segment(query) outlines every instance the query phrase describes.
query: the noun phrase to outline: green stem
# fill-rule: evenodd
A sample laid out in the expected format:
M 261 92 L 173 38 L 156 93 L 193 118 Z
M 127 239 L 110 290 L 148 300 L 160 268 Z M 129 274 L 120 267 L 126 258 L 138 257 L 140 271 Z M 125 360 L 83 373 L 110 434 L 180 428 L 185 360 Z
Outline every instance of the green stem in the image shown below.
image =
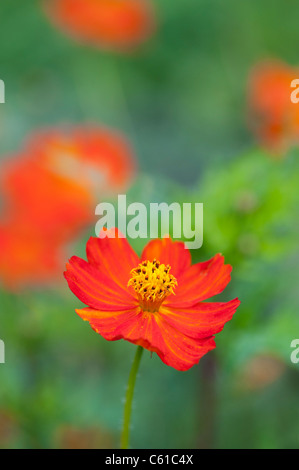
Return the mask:
M 138 346 L 132 366 L 129 377 L 127 389 L 126 394 L 124 412 L 124 417 L 123 428 L 121 438 L 121 449 L 127 449 L 129 445 L 130 423 L 131 414 L 132 406 L 132 402 L 137 374 L 139 367 L 140 362 L 143 351 L 143 347 Z

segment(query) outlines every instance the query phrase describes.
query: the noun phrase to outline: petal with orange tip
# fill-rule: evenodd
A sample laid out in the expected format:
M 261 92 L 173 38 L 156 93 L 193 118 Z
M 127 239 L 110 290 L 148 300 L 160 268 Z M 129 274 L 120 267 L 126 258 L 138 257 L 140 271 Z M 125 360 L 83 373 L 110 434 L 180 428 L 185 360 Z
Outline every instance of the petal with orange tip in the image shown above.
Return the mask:
M 125 290 L 112 280 L 109 275 L 96 269 L 96 268 L 84 260 L 74 256 L 70 260 L 67 264 L 67 269 L 64 275 L 72 292 L 84 303 L 90 307 L 101 310 L 116 311 L 133 307 L 137 302 L 129 291 L 130 290 Z
M 60 279 L 62 267 L 60 261 L 61 258 L 60 247 L 55 247 L 55 249 L 49 250 L 48 244 L 44 237 L 40 236 L 32 226 L 22 224 L 19 219 L 12 218 L 0 224 L 0 244 L 1 248 L 0 265 L 0 280 L 9 290 L 16 291 L 25 285 L 39 285 L 43 283 L 48 283 L 54 280 Z
M 136 307 L 125 309 L 116 311 L 98 310 L 90 308 L 76 309 L 76 313 L 84 320 L 89 322 L 91 327 L 98 333 L 102 335 L 106 340 L 112 341 L 117 340 L 122 338 L 122 334 L 119 333 L 120 325 L 122 325 L 123 329 L 126 325 L 131 324 L 135 321 L 139 313 L 140 308 Z
M 165 305 L 180 307 L 184 307 L 191 306 L 218 294 L 222 292 L 230 281 L 231 279 L 230 272 L 231 274 L 232 266 L 224 264 L 224 257 L 218 253 L 211 259 L 205 262 L 192 265 L 182 276 L 174 296 L 171 296 L 166 300 Z
M 105 311 L 98 311 L 91 309 L 76 310 L 79 316 L 85 320 L 89 321 L 92 328 L 106 339 L 111 341 L 123 339 L 145 348 L 156 353 L 164 363 L 178 370 L 187 370 L 199 361 L 201 357 L 210 350 L 215 348 L 215 343 L 213 337 L 198 339 L 187 336 L 175 328 L 158 315 L 154 315 L 142 311 L 138 308 L 113 313 Z
M 137 266 L 140 261 L 137 255 L 128 242 L 117 228 L 114 229 L 102 231 L 99 238 L 91 237 L 87 243 L 86 251 L 89 263 L 96 268 L 100 272 L 106 273 L 116 284 L 123 287 L 127 292 L 127 285 L 130 278 L 130 271 Z
M 240 304 L 240 302 L 237 298 L 228 302 L 212 302 L 200 303 L 192 307 L 186 308 L 172 308 L 162 305 L 159 312 L 159 316 L 167 323 L 182 333 L 190 337 L 198 339 L 202 339 L 213 336 L 221 331 L 226 323 L 231 320 L 236 310 Z

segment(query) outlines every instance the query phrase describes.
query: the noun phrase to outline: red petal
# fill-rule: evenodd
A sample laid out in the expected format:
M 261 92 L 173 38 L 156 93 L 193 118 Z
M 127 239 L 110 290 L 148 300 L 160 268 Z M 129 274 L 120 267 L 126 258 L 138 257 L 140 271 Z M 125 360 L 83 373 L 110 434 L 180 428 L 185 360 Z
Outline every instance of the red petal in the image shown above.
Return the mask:
M 110 277 L 114 282 L 116 284 L 127 290 L 127 285 L 130 278 L 130 271 L 138 265 L 140 261 L 137 255 L 128 242 L 126 238 L 121 238 L 122 235 L 117 228 L 105 232 L 107 236 L 104 238 L 90 238 L 87 244 L 86 250 L 89 263 L 95 267 L 103 274 Z M 112 230 L 115 230 L 115 236 L 118 238 L 109 238 L 112 234 Z
M 217 254 L 209 261 L 192 265 L 181 277 L 175 290 L 175 295 L 171 295 L 165 302 L 165 305 L 175 307 L 175 308 L 192 306 L 203 300 L 207 299 L 222 292 L 229 282 L 231 278 L 230 275 L 232 268 L 230 265 L 224 265 L 224 257 L 219 254 Z
M 206 338 L 202 340 L 196 340 L 185 335 L 180 332 L 167 323 L 158 315 L 146 312 L 141 312 L 136 323 L 136 319 L 133 325 L 128 325 L 127 330 L 123 329 L 123 338 L 131 342 L 142 346 L 147 349 L 156 353 L 164 363 L 178 370 L 187 370 L 196 364 L 204 354 L 216 347 L 213 338 Z
M 82 302 L 93 308 L 103 310 L 116 311 L 131 308 L 138 302 L 132 295 L 129 290 L 119 286 L 109 275 L 109 273 L 96 269 L 96 267 L 77 257 L 72 257 L 67 265 L 67 271 L 65 272 L 65 276 L 72 291 Z
M 157 353 L 164 363 L 178 370 L 187 370 L 197 363 L 203 355 L 216 347 L 213 335 L 221 330 L 225 322 L 230 319 L 240 302 L 236 299 L 226 304 L 201 304 L 197 311 L 191 310 L 183 313 L 179 312 L 174 312 L 169 309 L 164 309 L 158 314 L 141 311 L 139 307 L 124 310 L 116 312 L 88 309 L 76 310 L 80 317 L 90 322 L 91 327 L 109 341 L 123 339 Z
M 91 311 L 87 312 L 88 318 L 86 318 L 86 309 L 82 311 L 77 311 L 82 318 L 88 319 L 93 329 L 109 340 L 116 340 L 123 339 L 145 348 L 156 353 L 164 363 L 178 370 L 187 370 L 197 363 L 202 356 L 215 347 L 215 343 L 213 337 L 196 340 L 183 334 L 162 319 L 159 314 L 143 312 L 138 308 L 118 314 L 112 317 L 109 313 L 98 312 Z
M 162 305 L 159 314 L 164 321 L 183 334 L 196 339 L 202 339 L 213 336 L 222 330 L 226 322 L 231 320 L 237 308 L 240 304 L 240 302 L 237 298 L 228 302 L 214 303 L 200 303 L 193 307 L 181 309 L 169 308 Z
M 82 319 L 88 321 L 93 329 L 107 340 L 112 341 L 121 339 L 124 336 L 119 332 L 124 328 L 128 328 L 128 324 L 130 327 L 136 323 L 137 318 L 140 311 L 139 307 L 133 307 L 135 308 L 120 310 L 122 311 L 112 311 L 98 310 L 89 308 L 81 309 L 77 309 L 76 312 Z
M 155 258 L 161 263 L 165 264 L 169 264 L 171 267 L 170 273 L 177 277 L 187 269 L 191 266 L 191 256 L 189 250 L 185 246 L 184 242 L 176 242 L 172 241 L 170 237 L 165 237 L 162 239 L 156 239 L 149 242 L 144 249 L 142 255 L 142 260 L 147 260 L 151 261 Z

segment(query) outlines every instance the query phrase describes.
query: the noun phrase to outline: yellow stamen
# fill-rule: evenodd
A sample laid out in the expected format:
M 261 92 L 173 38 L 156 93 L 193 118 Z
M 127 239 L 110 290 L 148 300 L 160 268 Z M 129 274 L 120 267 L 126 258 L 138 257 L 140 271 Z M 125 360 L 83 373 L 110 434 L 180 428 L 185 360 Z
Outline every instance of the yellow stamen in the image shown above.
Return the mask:
M 174 289 L 177 285 L 177 280 L 172 274 L 168 274 L 171 268 L 169 265 L 160 264 L 155 258 L 152 262 L 148 261 L 144 261 L 131 271 L 131 277 L 128 283 L 128 286 L 133 286 L 138 298 L 141 308 L 145 311 L 154 312 L 158 311 L 161 304 L 170 294 L 174 294 Z

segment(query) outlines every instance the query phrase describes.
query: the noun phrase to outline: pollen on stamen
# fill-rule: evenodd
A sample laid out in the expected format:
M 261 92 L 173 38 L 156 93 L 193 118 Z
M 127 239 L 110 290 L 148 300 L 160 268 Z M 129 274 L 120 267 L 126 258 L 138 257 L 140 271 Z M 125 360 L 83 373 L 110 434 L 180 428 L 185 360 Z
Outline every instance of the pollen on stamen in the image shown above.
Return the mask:
M 145 311 L 155 312 L 158 311 L 161 304 L 170 294 L 174 294 L 174 290 L 177 285 L 177 280 L 173 275 L 169 273 L 171 266 L 162 264 L 157 260 L 155 258 L 152 262 L 148 261 L 144 261 L 131 271 L 131 277 L 127 285 L 133 287 L 137 295 L 141 308 Z

